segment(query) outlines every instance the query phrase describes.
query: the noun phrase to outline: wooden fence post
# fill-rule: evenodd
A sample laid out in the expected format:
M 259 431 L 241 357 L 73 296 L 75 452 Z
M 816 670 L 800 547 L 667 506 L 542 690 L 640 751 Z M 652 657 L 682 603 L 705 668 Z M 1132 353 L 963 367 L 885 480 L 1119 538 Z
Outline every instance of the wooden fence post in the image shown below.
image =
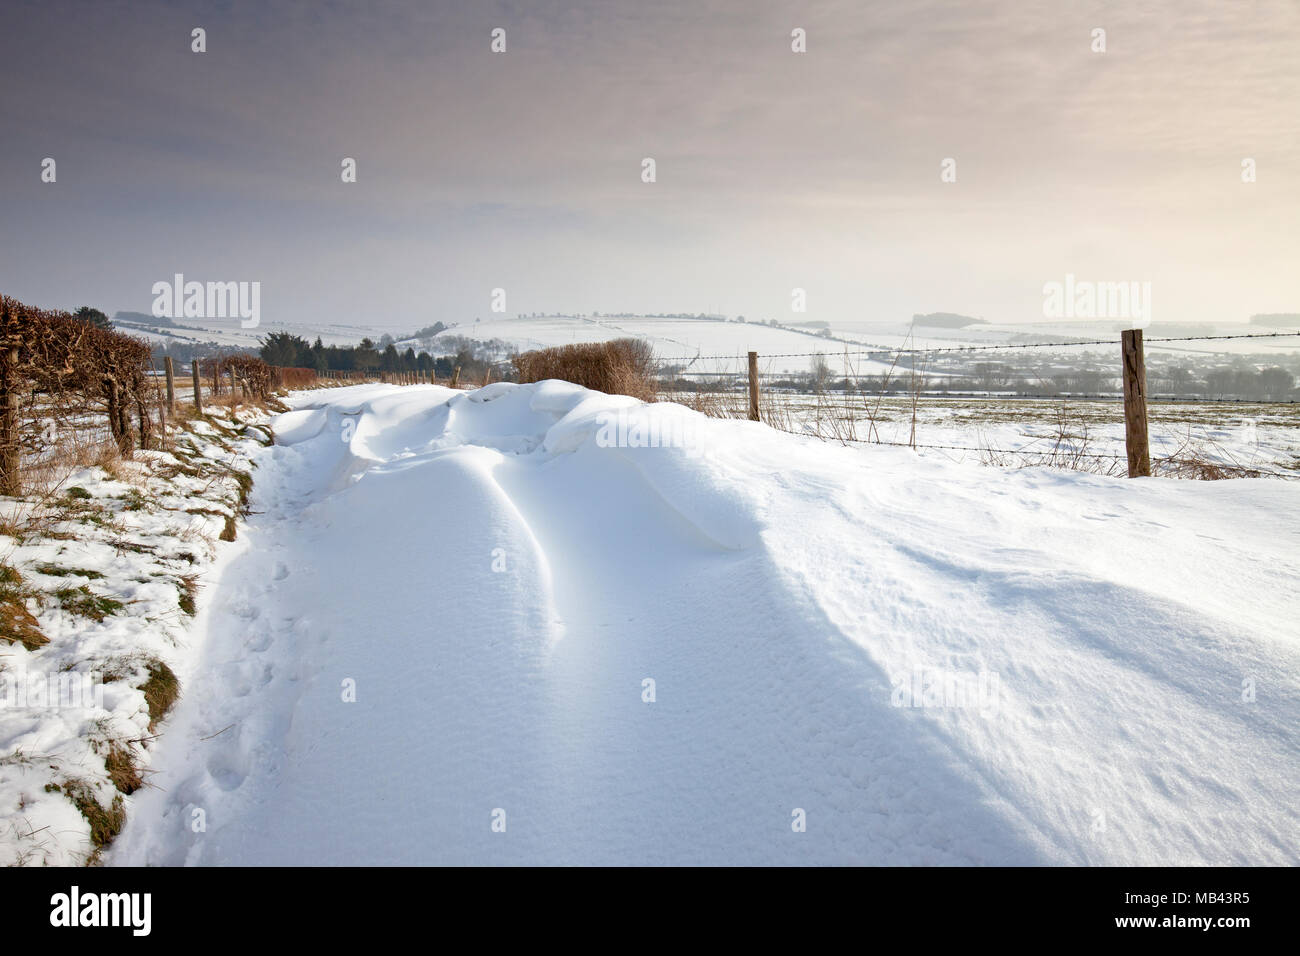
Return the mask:
M 151 421 L 148 408 L 147 392 L 143 389 L 135 397 L 137 411 L 139 435 L 139 446 L 141 450 L 147 450 L 150 444 L 151 430 Z
M 14 347 L 5 350 L 2 357 L 3 367 L 0 371 L 0 447 L 0 495 L 17 496 L 21 494 L 20 466 L 21 450 L 18 427 L 19 388 L 17 380 L 18 348 Z
M 1123 384 L 1128 472 L 1129 478 L 1151 476 L 1148 435 L 1147 404 L 1147 392 L 1142 329 L 1122 331 Z
M 460 368 L 461 367 L 457 366 L 453 369 L 449 387 L 455 389 L 458 387 Z
M 166 382 L 167 404 L 167 410 L 169 415 L 174 414 L 175 406 L 174 373 L 174 364 L 171 356 L 164 356 L 164 362 Z
M 191 364 L 194 395 L 193 396 L 196 413 L 202 415 L 201 379 L 198 358 L 192 358 Z
M 749 402 L 749 421 L 760 421 L 759 406 L 759 389 L 758 356 L 757 351 L 749 351 L 748 356 Z

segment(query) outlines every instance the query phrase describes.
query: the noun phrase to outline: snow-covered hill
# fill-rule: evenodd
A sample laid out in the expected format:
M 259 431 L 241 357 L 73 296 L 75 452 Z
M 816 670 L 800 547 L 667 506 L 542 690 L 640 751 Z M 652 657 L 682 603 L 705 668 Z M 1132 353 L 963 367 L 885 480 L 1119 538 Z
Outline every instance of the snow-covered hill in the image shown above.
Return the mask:
M 251 521 L 198 622 L 207 640 L 154 764 L 158 788 L 137 793 L 113 863 L 882 863 L 1299 863 L 1298 822 L 1300 488 L 1279 481 L 1131 481 L 1044 470 L 1005 471 L 917 458 L 904 448 L 851 449 L 552 382 L 460 393 L 433 386 L 367 386 L 297 395 L 274 423 L 279 443 L 261 452 Z

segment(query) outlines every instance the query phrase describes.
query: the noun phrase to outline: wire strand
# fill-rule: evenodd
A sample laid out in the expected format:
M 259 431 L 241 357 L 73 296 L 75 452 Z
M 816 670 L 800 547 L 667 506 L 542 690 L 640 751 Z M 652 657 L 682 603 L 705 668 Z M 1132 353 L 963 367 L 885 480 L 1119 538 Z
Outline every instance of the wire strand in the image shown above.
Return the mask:
M 1114 346 L 1119 344 L 1120 339 L 1101 339 L 1063 342 L 1026 343 L 918 348 L 871 347 L 841 352 L 820 351 L 792 353 L 759 353 L 759 359 L 784 358 L 794 358 L 835 355 L 924 354 L 1041 348 L 1092 346 Z M 1280 332 L 1276 333 L 1245 333 L 1241 334 L 1144 338 L 1144 344 L 1156 343 L 1268 338 L 1300 337 L 1300 332 Z M 682 360 L 691 362 L 713 360 L 744 360 L 745 355 L 739 353 L 698 356 Z

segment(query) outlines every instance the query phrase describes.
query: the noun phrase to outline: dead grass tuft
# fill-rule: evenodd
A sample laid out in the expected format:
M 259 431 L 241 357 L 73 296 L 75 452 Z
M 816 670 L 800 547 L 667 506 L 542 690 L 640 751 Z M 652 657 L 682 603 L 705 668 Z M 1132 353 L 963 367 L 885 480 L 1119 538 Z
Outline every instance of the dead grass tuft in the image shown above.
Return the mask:
M 37 621 L 27 608 L 27 599 L 33 594 L 25 585 L 21 576 L 17 570 L 8 565 L 0 565 L 0 640 L 8 644 L 20 644 L 29 651 L 34 651 L 48 643 L 49 639 L 41 632 Z
M 92 844 L 98 850 L 109 845 L 120 832 L 125 823 L 126 816 L 123 799 L 120 793 L 114 794 L 111 805 L 106 808 L 96 798 L 93 788 L 86 782 L 78 780 L 66 780 L 63 786 L 63 791 L 87 820 L 90 826 Z
M 117 790 L 123 794 L 130 795 L 142 787 L 144 782 L 141 774 L 136 765 L 134 755 L 129 748 L 115 742 L 110 745 L 109 752 L 105 759 L 105 767 L 109 778 Z
M 181 610 L 192 618 L 196 613 L 196 600 L 198 588 L 198 576 L 194 574 L 179 576 L 177 585 L 179 594 L 178 603 Z
M 158 723 L 165 717 L 180 697 L 180 686 L 178 678 L 169 666 L 160 660 L 154 659 L 147 664 L 148 678 L 140 688 L 144 693 L 150 717 L 149 730 L 153 731 Z

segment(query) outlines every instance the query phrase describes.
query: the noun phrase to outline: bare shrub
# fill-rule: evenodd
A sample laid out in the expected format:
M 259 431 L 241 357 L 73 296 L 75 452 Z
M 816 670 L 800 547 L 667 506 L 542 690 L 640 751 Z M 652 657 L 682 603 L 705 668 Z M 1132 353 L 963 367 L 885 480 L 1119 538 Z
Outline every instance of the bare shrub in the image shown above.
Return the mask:
M 540 349 L 515 356 L 512 360 L 519 383 L 528 383 L 556 378 L 609 394 L 628 395 L 646 402 L 654 402 L 657 398 L 656 365 L 651 345 L 643 340 L 627 338 L 600 343 L 586 343 Z
M 1210 440 L 1196 440 L 1189 430 L 1171 455 L 1152 458 L 1152 472 L 1153 476 L 1201 480 L 1218 480 L 1262 477 L 1266 472 L 1247 463 L 1240 462 L 1225 448 L 1218 443 Z

